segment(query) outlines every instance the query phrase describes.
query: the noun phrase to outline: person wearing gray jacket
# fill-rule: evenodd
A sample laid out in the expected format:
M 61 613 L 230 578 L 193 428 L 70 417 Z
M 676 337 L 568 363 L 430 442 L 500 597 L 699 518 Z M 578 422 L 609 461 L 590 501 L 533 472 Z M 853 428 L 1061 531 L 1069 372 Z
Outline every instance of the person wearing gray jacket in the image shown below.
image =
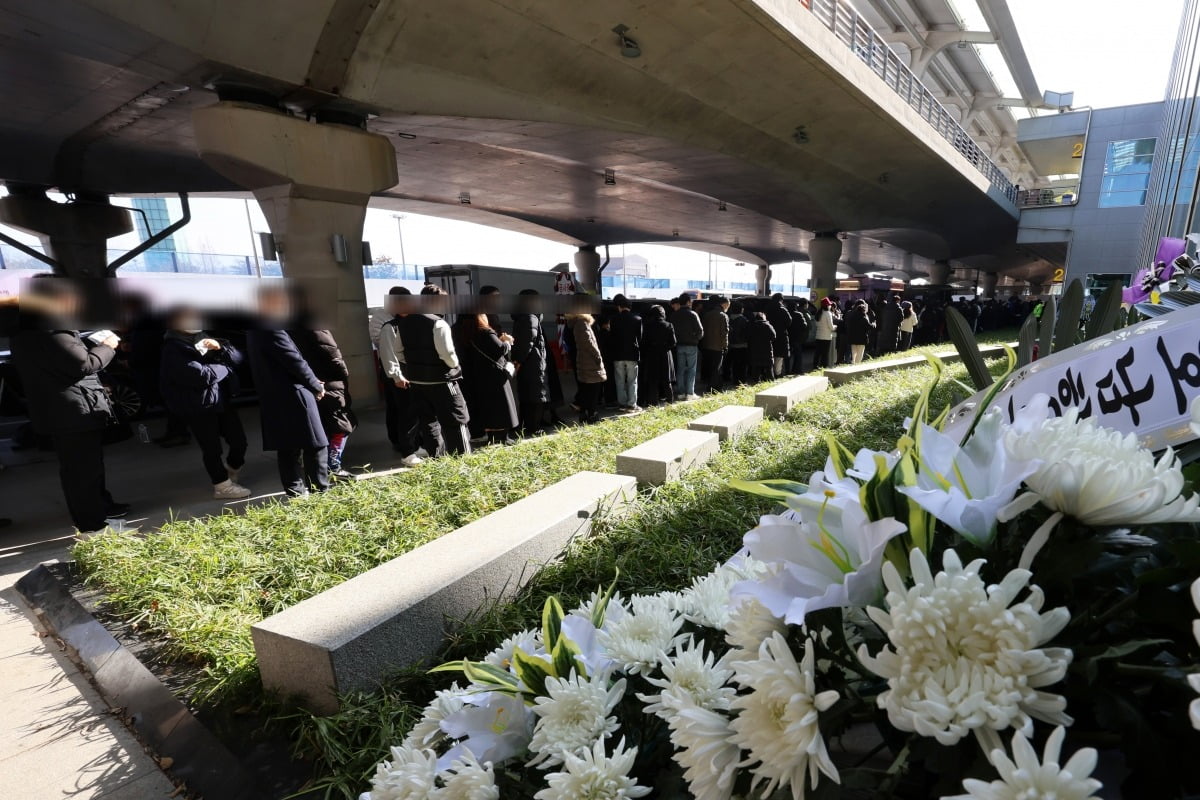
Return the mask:
M 685 294 L 671 304 L 677 307 L 671 316 L 670 321 L 674 328 L 677 342 L 676 353 L 676 398 L 687 400 L 699 398 L 695 391 L 699 351 L 699 345 L 704 335 L 704 327 L 698 315 L 691 307 L 693 298 Z

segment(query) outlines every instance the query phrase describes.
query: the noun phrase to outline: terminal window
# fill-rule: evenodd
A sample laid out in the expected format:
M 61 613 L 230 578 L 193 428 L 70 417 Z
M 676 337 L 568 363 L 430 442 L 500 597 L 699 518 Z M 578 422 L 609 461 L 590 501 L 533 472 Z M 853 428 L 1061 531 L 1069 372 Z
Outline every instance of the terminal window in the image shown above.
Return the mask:
M 1156 138 L 1114 141 L 1109 143 L 1105 161 L 1101 190 L 1098 205 L 1102 208 L 1110 208 L 1140 206 L 1145 204 L 1155 150 Z

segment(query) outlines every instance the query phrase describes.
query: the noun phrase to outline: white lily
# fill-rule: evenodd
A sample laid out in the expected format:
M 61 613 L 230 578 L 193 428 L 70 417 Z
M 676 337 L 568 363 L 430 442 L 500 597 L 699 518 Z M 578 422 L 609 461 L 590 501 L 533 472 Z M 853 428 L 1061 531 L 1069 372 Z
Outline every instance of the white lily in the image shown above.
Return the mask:
M 907 530 L 903 524 L 892 518 L 871 522 L 858 500 L 857 492 L 851 495 L 827 488 L 818 495 L 811 491 L 792 503 L 794 511 L 783 516 L 763 515 L 758 527 L 744 535 L 744 547 L 751 557 L 767 564 L 772 569 L 768 575 L 736 584 L 731 592 L 734 599 L 753 598 L 789 624 L 802 624 L 808 612 L 825 608 L 868 604 L 879 598 L 882 586 L 880 573 L 888 540 Z
M 900 492 L 908 496 L 923 509 L 976 545 L 989 545 L 995 536 L 998 513 L 1014 499 L 1023 481 L 1035 472 L 1042 463 L 1038 460 L 1012 457 L 1001 444 L 1003 427 L 999 408 L 985 414 L 968 442 L 962 447 L 952 438 L 929 426 L 923 424 L 918 457 L 917 485 L 898 488 Z
M 500 764 L 526 752 L 533 735 L 534 715 L 520 695 L 514 697 L 498 692 L 486 692 L 464 697 L 466 704 L 462 709 L 447 716 L 441 723 L 442 730 L 450 737 L 459 741 L 438 759 L 438 770 L 448 770 L 454 762 L 468 758 L 469 754 L 484 763 Z
M 1200 697 L 1192 701 L 1189 708 L 1190 721 L 1195 729 L 1200 730 Z M 1195 607 L 1200 613 L 1200 578 L 1191 584 L 1191 596 Z M 1200 672 L 1188 676 L 1189 683 L 1195 691 L 1200 692 Z M 1193 634 L 1200 644 L 1200 619 L 1195 619 L 1193 623 Z

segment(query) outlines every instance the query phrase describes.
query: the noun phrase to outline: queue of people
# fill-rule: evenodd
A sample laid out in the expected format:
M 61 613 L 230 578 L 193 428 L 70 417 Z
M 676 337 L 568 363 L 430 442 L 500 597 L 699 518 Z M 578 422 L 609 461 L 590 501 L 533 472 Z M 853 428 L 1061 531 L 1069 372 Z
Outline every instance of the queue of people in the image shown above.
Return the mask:
M 640 307 L 618 294 L 609 313 L 567 313 L 558 327 L 558 348 L 575 374 L 575 396 L 569 403 L 585 424 L 599 419 L 602 407 L 629 413 L 651 405 L 695 398 L 731 385 L 766 380 L 838 363 L 860 363 L 866 356 L 900 351 L 943 336 L 945 308 L 884 296 L 872 304 L 861 298 L 789 301 L 778 294 L 768 298 L 681 297 Z M 258 394 L 262 450 L 275 452 L 280 485 L 289 498 L 326 491 L 334 480 L 352 478 L 342 459 L 356 423 L 347 364 L 331 331 L 319 328 L 302 292 L 273 283 L 259 290 L 257 322 L 246 331 L 244 348 L 208 330 L 196 309 L 177 308 L 157 326 L 141 326 L 138 340 L 158 358 L 156 390 L 168 414 L 170 442 L 194 440 L 214 497 L 228 502 L 252 495 L 241 477 L 249 445 L 234 398 L 239 392 L 239 370 L 246 364 Z M 483 303 L 478 313 L 459 313 L 453 327 L 444 319 L 451 307 L 442 288 L 426 284 L 418 307 L 404 302 L 410 290 L 394 286 L 386 300 L 384 317 L 372 330 L 385 401 L 388 438 L 407 467 L 448 453 L 466 454 L 477 444 L 507 444 L 561 422 L 556 409 L 567 404 L 534 289 L 520 292 L 507 325 Z M 32 280 L 11 339 L 13 361 L 23 381 L 33 427 L 51 441 L 59 459 L 62 489 L 75 527 L 86 535 L 129 513 L 106 489 L 103 444 L 116 415 L 99 376 L 124 345 L 113 331 L 79 332 L 80 290 L 69 281 L 46 276 Z M 1020 300 L 955 303 L 976 330 L 1028 312 Z M 495 287 L 483 287 L 481 300 L 496 299 Z

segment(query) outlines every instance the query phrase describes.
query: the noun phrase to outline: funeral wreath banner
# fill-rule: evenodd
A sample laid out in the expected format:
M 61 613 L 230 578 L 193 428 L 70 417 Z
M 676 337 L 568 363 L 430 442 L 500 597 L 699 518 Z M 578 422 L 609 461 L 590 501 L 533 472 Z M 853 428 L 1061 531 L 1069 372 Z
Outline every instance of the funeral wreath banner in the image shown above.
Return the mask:
M 1012 373 L 990 404 L 1001 409 L 1008 423 L 1038 394 L 1049 395 L 1051 411 L 1058 416 L 1075 407 L 1081 419 L 1094 418 L 1100 425 L 1120 432 L 1136 434 L 1145 449 L 1158 450 L 1186 442 L 1196 437 L 1189 427 L 1192 400 L 1200 395 L 1200 304 L 1132 326 L 1044 357 Z M 965 436 L 986 393 L 981 392 L 955 409 L 946 424 L 947 435 Z

